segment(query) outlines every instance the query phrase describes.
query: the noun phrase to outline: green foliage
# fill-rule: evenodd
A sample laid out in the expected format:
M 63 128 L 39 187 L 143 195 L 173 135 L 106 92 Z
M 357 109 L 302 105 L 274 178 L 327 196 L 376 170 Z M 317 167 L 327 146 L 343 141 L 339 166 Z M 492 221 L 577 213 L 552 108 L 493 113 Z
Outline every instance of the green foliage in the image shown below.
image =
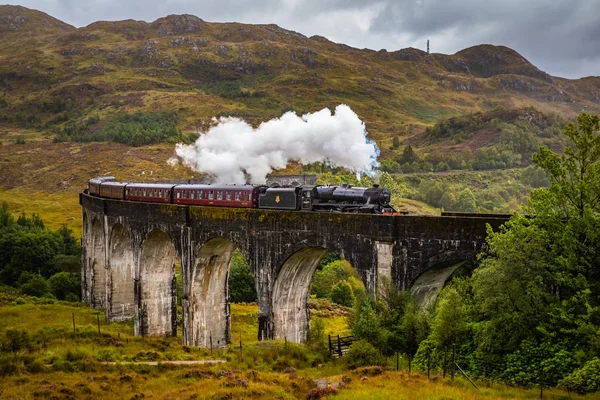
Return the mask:
M 48 284 L 53 295 L 59 300 L 65 300 L 69 294 L 74 294 L 78 299 L 78 295 L 81 291 L 80 279 L 72 276 L 70 272 L 59 272 L 48 279 Z
M 416 162 L 420 159 L 419 158 L 410 145 L 405 147 L 401 156 L 397 159 L 398 164 L 408 164 Z
M 229 288 L 230 300 L 233 302 L 253 302 L 257 301 L 257 295 L 255 285 L 254 277 L 247 262 L 239 250 L 236 249 L 232 257 L 230 267 L 228 285 L 229 283 Z
M 420 309 L 420 306 L 411 298 L 407 298 L 404 312 L 400 320 L 400 324 L 395 327 L 395 332 L 399 337 L 399 348 L 397 349 L 407 355 L 409 359 L 409 369 L 411 369 L 411 363 L 419 348 L 420 343 L 425 340 L 430 330 L 429 321 L 429 317 L 425 310 Z
M 15 329 L 8 329 L 4 334 L 1 341 L 1 348 L 3 352 L 10 352 L 14 353 L 18 352 L 22 350 L 32 350 L 33 346 L 33 343 L 31 338 L 27 331 L 23 330 Z
M 345 359 L 349 369 L 354 369 L 366 366 L 384 366 L 386 363 L 385 359 L 379 351 L 370 343 L 364 340 L 356 340 L 352 345 L 345 356 Z
M 451 206 L 455 209 L 467 212 L 475 212 L 477 208 L 477 203 L 475 197 L 473 193 L 469 188 L 466 188 L 461 191 L 457 195 L 455 203 Z
M 79 258 L 80 246 L 70 230 L 63 225 L 57 232 L 46 229 L 42 220 L 35 214 L 28 217 L 22 213 L 16 221 L 5 204 L 0 210 L 0 283 L 14 287 L 21 286 L 22 293 L 39 296 L 49 292 L 45 280 L 60 271 L 78 273 L 81 267 Z
M 56 254 L 52 261 L 54 271 L 68 272 L 72 274 L 77 274 L 81 272 L 81 259 L 80 255 Z M 78 245 L 76 251 L 80 251 L 80 247 Z
M 308 334 L 308 344 L 325 343 L 325 324 L 323 319 L 319 318 L 315 318 L 311 320 L 310 328 Z
M 501 378 L 520 385 L 554 385 L 584 363 L 600 355 L 600 348 L 596 339 L 600 326 L 600 272 L 596 266 L 600 264 L 600 122 L 598 118 L 583 113 L 578 119 L 577 125 L 569 124 L 564 131 L 571 143 L 560 157 L 543 145 L 532 160 L 550 177 L 550 187 L 532 190 L 526 210 L 528 217 L 517 214 L 498 232 L 488 231 L 488 252 L 482 257 L 481 264 L 470 281 L 471 288 L 460 293 L 446 293 L 454 299 L 448 303 L 443 298 L 439 303 L 431 334 L 439 343 L 456 341 L 460 333 L 472 328 L 473 336 L 471 366 L 472 371 Z M 438 323 L 439 316 L 445 314 L 445 326 Z
M 480 170 L 513 168 L 530 163 L 530 156 L 540 144 L 547 144 L 557 149 L 563 147 L 563 141 L 559 134 L 564 122 L 561 118 L 555 115 L 542 113 L 534 108 L 508 110 L 498 109 L 489 112 L 470 114 L 441 121 L 434 126 L 426 129 L 426 137 L 432 142 L 443 140 L 450 140 L 454 145 L 470 141 L 482 142 L 473 155 L 469 147 L 459 148 L 452 152 L 442 151 L 434 151 L 430 153 L 420 162 L 398 160 L 399 168 L 404 172 L 425 172 L 430 170 L 439 171 L 450 169 L 471 169 Z
M 331 302 L 347 307 L 353 307 L 355 300 L 355 298 L 352 287 L 348 282 L 344 281 L 340 281 L 334 285 L 331 289 Z
M 600 359 L 596 357 L 589 361 L 581 368 L 577 369 L 560 381 L 559 386 L 565 390 L 583 394 L 595 392 L 600 389 Z
M 555 386 L 561 378 L 573 370 L 576 364 L 573 354 L 559 345 L 552 345 L 546 342 L 539 345 L 533 342 L 527 340 L 522 342 L 518 350 L 506 356 L 506 365 L 502 378 L 511 383 L 525 387 L 540 386 Z
M 509 213 L 519 208 L 521 202 L 526 201 L 527 196 L 534 187 L 520 182 L 539 178 L 539 184 L 543 184 L 543 173 L 532 172 L 532 167 L 522 170 L 499 171 L 493 172 L 468 172 L 445 175 L 425 174 L 413 176 L 397 176 L 393 178 L 401 188 L 400 192 L 406 197 L 424 202 L 436 208 L 441 208 L 446 211 L 465 211 Z M 459 204 L 458 195 L 463 192 Z M 538 178 L 531 178 L 534 173 Z M 527 178 L 522 178 L 523 174 Z
M 331 291 L 333 286 L 340 281 L 348 279 L 351 275 L 351 267 L 344 260 L 337 260 L 325 265 L 322 270 L 315 272 L 312 280 L 311 293 L 314 294 L 319 298 L 331 298 Z
M 340 260 L 340 257 L 334 252 L 328 251 L 325 256 L 321 259 L 317 268 L 317 271 L 321 271 L 325 266 L 335 261 Z
M 363 340 L 378 347 L 383 347 L 386 334 L 381 328 L 381 320 L 375 311 L 369 299 L 362 304 L 359 315 L 352 328 L 353 335 L 356 339 Z
M 374 306 L 371 300 L 365 299 L 357 310 L 352 326 L 352 331 L 355 338 L 366 341 L 374 346 L 383 354 L 389 356 L 396 352 L 406 354 L 409 359 L 409 365 L 417 350 L 420 342 L 426 338 L 429 332 L 429 318 L 426 311 L 422 310 L 414 298 L 407 293 L 399 290 L 390 282 L 383 280 L 378 289 L 378 300 Z
M 98 122 L 95 118 L 89 118 L 82 122 L 73 122 L 66 125 L 59 133 L 56 141 L 64 141 L 68 140 L 85 142 L 98 141 L 110 141 L 127 144 L 136 147 L 163 142 L 169 142 L 186 141 L 177 126 L 178 118 L 176 113 L 170 112 L 157 112 L 155 113 L 146 113 L 120 114 L 112 118 L 102 130 L 96 131 L 91 130 L 90 127 Z
M 20 286 L 21 293 L 26 295 L 38 297 L 42 297 L 47 294 L 50 290 L 50 286 L 45 278 L 38 274 L 28 274 L 24 281 Z M 22 279 L 25 274 L 22 274 L 21 277 Z

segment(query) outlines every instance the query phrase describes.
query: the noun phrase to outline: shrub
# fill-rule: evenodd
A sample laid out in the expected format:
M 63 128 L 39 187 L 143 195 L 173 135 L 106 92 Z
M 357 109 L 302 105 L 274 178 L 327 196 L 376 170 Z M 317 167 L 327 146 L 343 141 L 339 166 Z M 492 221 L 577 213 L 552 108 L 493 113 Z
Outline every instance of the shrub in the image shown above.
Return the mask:
M 41 275 L 37 274 L 32 274 L 27 281 L 20 286 L 21 293 L 30 296 L 41 297 L 45 294 L 49 292 L 50 288 L 46 280 Z
M 385 365 L 385 359 L 379 351 L 371 344 L 363 340 L 360 340 L 353 343 L 346 356 L 346 361 L 350 369 L 366 366 Z
M 68 349 L 66 354 L 65 357 L 67 361 L 72 362 L 86 360 L 91 360 L 92 358 L 88 350 L 83 348 L 71 348 L 73 349 Z
M 78 295 L 74 293 L 68 293 L 65 297 L 65 299 L 64 300 L 68 302 L 79 302 L 80 300 L 79 295 Z
M 332 302 L 346 307 L 352 307 L 355 301 L 355 297 L 351 286 L 348 282 L 344 280 L 339 282 L 332 287 L 331 292 L 331 298 Z
M 583 367 L 574 371 L 559 382 L 560 387 L 568 391 L 573 391 L 582 394 L 590 393 L 598 391 L 600 387 L 600 358 L 594 358 L 586 363 Z
M 311 289 L 311 293 L 316 295 L 319 298 L 329 298 L 330 296 L 332 287 L 338 282 L 342 280 L 345 280 L 351 276 L 351 268 L 347 262 L 342 260 L 336 260 L 324 266 L 322 270 L 316 272 L 313 277 Z
M 79 280 L 75 278 L 68 272 L 61 272 L 56 274 L 49 278 L 48 282 L 50 289 L 52 293 L 56 298 L 60 300 L 64 300 L 68 294 L 75 294 L 79 293 L 80 289 L 80 285 Z
M 28 373 L 38 373 L 46 371 L 46 368 L 44 364 L 41 360 L 35 360 L 25 366 Z
M 33 346 L 32 345 L 32 341 L 27 331 L 23 330 L 10 329 L 5 332 L 4 337 L 2 340 L 2 350 L 5 352 L 17 352 L 23 350 L 31 350 Z

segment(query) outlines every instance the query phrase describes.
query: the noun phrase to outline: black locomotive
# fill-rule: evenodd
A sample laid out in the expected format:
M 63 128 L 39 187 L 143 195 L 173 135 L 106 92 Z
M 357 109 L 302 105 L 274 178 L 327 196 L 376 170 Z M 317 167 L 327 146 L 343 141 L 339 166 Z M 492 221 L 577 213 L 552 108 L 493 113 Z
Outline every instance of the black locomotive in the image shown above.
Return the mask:
M 155 183 L 133 183 L 117 182 L 114 177 L 93 178 L 89 182 L 88 193 L 96 196 L 122 200 L 225 207 L 269 209 L 284 210 L 327 211 L 384 214 L 395 214 L 395 210 L 390 205 L 390 191 L 375 184 L 372 188 L 355 187 L 345 184 L 338 186 L 318 186 L 274 187 L 246 185 L 214 185 Z

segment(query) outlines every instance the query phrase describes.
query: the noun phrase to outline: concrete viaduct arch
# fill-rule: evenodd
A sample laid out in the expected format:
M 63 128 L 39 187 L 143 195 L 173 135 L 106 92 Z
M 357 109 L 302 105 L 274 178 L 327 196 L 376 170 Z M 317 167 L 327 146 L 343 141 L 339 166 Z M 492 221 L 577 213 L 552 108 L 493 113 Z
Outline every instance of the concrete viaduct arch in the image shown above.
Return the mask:
M 176 259 L 180 261 L 183 284 L 183 321 L 181 329 L 184 344 L 205 347 L 226 345 L 231 339 L 227 280 L 232 252 L 237 247 L 248 261 L 255 278 L 259 307 L 259 340 L 284 338 L 296 342 L 305 342 L 310 318 L 307 303 L 310 280 L 320 260 L 329 249 L 349 261 L 358 272 L 370 293 L 376 295 L 378 283 L 384 276 L 401 289 L 407 289 L 417 281 L 415 292 L 425 301 L 433 296 L 462 262 L 475 259 L 477 254 L 486 248 L 486 223 L 496 229 L 507 220 L 504 216 L 483 215 L 442 217 L 418 216 L 391 216 L 198 207 L 143 203 L 97 198 L 82 192 L 80 196 L 84 219 L 82 244 L 83 272 L 82 293 L 84 301 L 98 308 L 105 308 L 109 321 L 133 317 L 136 335 L 177 335 L 174 265 Z

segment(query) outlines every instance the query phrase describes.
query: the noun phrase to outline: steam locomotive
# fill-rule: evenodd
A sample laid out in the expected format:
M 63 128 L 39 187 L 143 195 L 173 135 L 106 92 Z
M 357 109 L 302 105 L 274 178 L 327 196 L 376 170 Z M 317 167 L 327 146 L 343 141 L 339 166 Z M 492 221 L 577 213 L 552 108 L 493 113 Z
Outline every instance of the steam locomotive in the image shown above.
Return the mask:
M 270 187 L 262 185 L 223 185 L 156 183 L 135 183 L 119 182 L 113 177 L 97 177 L 89 180 L 87 192 L 91 195 L 106 198 L 133 201 L 221 207 L 252 208 L 282 210 L 327 211 L 383 214 L 392 214 L 396 212 L 390 205 L 390 191 L 375 184 L 372 188 L 355 187 L 345 184 L 338 186 L 326 186 Z

